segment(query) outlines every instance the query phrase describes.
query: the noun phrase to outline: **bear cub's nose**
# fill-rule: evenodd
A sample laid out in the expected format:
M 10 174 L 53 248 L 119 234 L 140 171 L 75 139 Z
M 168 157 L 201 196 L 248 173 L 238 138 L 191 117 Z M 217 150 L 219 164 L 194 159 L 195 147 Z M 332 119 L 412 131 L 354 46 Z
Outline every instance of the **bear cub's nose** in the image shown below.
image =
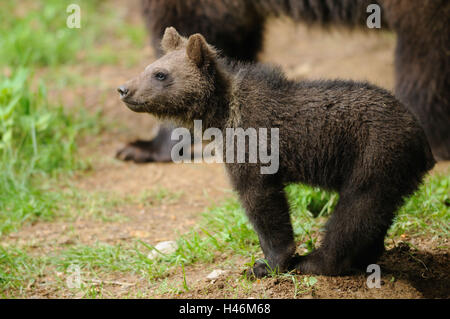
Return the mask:
M 125 98 L 129 93 L 129 89 L 126 87 L 122 85 L 118 87 L 117 90 L 119 93 L 121 98 Z

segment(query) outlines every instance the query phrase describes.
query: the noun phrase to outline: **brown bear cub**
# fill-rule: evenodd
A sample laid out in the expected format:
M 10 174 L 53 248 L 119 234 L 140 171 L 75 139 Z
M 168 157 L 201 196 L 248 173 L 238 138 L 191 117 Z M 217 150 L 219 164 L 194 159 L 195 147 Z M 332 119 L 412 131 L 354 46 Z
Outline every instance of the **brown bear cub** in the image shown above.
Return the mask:
M 215 49 L 198 33 L 186 39 L 180 36 L 174 28 L 167 28 L 161 45 L 166 54 L 146 68 L 144 72 L 118 89 L 122 99 L 132 111 L 151 113 L 162 118 L 172 119 L 192 128 L 194 120 L 203 120 L 203 126 L 219 128 L 224 132 L 226 128 L 279 128 L 279 170 L 274 174 L 260 174 L 261 163 L 226 163 L 226 168 L 232 183 L 259 238 L 267 263 L 257 262 L 251 272 L 258 277 L 266 275 L 271 268 L 281 272 L 297 269 L 301 272 L 329 275 L 345 274 L 355 269 L 361 269 L 376 261 L 384 249 L 384 237 L 403 198 L 416 190 L 426 172 L 432 168 L 435 162 L 423 131 L 414 116 L 387 91 L 369 84 L 350 81 L 289 81 L 279 69 L 260 64 L 238 63 L 220 57 Z M 284 188 L 287 184 L 299 182 L 337 191 L 340 195 L 339 202 L 326 227 L 326 234 L 320 248 L 306 256 L 295 256 L 296 246 Z

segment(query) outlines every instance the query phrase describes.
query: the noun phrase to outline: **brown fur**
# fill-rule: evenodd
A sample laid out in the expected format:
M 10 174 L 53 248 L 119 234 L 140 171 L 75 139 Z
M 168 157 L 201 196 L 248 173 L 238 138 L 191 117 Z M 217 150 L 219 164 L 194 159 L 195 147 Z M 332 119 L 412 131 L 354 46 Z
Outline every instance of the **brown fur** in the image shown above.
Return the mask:
M 151 30 L 153 46 L 160 55 L 162 53 L 160 43 L 166 27 L 172 26 L 183 32 L 180 34 L 185 36 L 196 33 L 200 33 L 204 35 L 208 38 L 213 39 L 212 43 L 223 50 L 225 54 L 229 56 L 246 60 L 254 60 L 258 51 L 261 49 L 261 42 L 263 31 L 261 27 L 263 23 L 263 18 L 255 9 L 252 1 L 231 0 L 218 1 L 214 0 L 142 0 L 144 16 L 148 27 Z
M 449 21 L 450 13 L 450 1 L 444 0 L 428 0 L 422 1 L 400 0 L 381 0 L 390 25 L 397 35 L 397 46 L 395 54 L 396 86 L 396 95 L 412 112 L 421 122 L 436 158 L 442 160 L 450 160 L 450 25 Z
M 143 73 L 120 88 L 122 100 L 134 111 L 147 112 L 191 126 L 194 120 L 202 120 L 204 128 L 215 127 L 224 130 L 228 127 L 253 128 L 279 128 L 279 171 L 272 175 L 260 174 L 261 163 L 251 164 L 226 163 L 226 169 L 250 220 L 258 234 L 261 246 L 270 267 L 282 271 L 296 268 L 303 272 L 332 275 L 348 273 L 351 269 L 366 267 L 377 260 L 384 248 L 384 237 L 403 198 L 416 190 L 426 172 L 434 166 L 434 160 L 423 130 L 413 115 L 387 91 L 369 84 L 350 81 L 289 81 L 279 69 L 261 64 L 236 63 L 217 56 L 217 52 L 207 43 L 202 35 L 197 34 L 183 41 L 184 46 L 165 46 L 168 50 L 164 56 L 146 68 Z M 287 184 L 300 182 L 339 192 L 340 200 L 328 224 L 324 241 L 319 249 L 307 256 L 294 256 L 295 245 L 284 188 Z M 267 272 L 266 266 L 259 262 L 251 271 L 257 276 L 264 276 Z M 168 38 L 173 39 L 176 31 L 171 27 L 165 32 Z

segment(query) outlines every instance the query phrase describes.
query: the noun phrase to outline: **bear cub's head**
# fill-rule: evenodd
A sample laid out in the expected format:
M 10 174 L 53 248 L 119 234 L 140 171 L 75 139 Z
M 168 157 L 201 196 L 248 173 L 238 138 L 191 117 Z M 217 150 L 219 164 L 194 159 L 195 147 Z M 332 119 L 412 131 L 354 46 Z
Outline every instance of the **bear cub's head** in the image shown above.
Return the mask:
M 175 28 L 169 27 L 165 31 L 161 44 L 165 55 L 153 63 L 147 66 L 141 74 L 122 85 L 118 89 L 122 101 L 132 110 L 136 112 L 148 112 L 163 118 L 177 119 L 183 122 L 202 117 L 215 90 L 217 73 L 217 51 L 207 43 L 203 36 L 199 34 L 194 34 L 187 39 L 179 35 Z

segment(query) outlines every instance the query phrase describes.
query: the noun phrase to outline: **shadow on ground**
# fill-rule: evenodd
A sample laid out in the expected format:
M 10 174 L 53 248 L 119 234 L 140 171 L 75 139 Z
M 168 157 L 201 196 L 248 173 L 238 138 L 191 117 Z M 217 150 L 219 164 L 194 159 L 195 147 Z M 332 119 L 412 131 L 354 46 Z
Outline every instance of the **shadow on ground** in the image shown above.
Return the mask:
M 411 249 L 407 244 L 400 244 L 396 247 L 386 251 L 379 263 L 382 269 L 384 275 L 392 274 L 396 278 L 406 280 L 426 298 L 450 298 L 450 281 L 449 270 L 450 260 L 447 252 L 439 253 L 435 253 Z

